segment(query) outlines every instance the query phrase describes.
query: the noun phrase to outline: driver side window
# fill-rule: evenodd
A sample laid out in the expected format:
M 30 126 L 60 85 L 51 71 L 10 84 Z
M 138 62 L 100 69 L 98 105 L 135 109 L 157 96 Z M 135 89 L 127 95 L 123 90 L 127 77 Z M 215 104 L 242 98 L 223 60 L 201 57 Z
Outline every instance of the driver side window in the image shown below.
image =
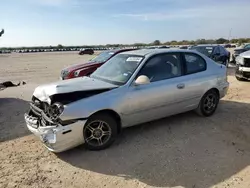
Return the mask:
M 137 76 L 138 77 L 142 75 L 144 75 L 148 77 L 150 81 L 150 82 L 154 82 L 172 78 L 177 77 L 182 75 L 182 67 L 180 58 L 180 54 L 176 53 L 168 53 L 166 54 L 162 54 L 151 57 L 142 68 Z

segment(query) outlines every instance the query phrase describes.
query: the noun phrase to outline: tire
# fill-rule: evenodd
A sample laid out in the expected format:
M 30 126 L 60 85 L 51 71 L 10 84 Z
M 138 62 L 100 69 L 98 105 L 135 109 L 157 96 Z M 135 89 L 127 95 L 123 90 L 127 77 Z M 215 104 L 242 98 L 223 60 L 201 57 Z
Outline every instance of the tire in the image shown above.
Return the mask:
M 246 81 L 246 79 L 239 77 L 235 76 L 238 81 Z
M 102 114 L 98 114 L 94 115 L 89 119 L 84 127 L 83 134 L 86 148 L 90 150 L 94 150 L 96 151 L 105 149 L 112 145 L 116 138 L 118 133 L 118 125 L 116 121 L 113 117 L 108 114 L 104 113 L 100 113 Z M 100 127 L 101 125 L 102 123 L 102 127 Z
M 226 60 L 225 65 L 227 68 L 229 65 L 229 60 Z
M 198 115 L 208 117 L 212 115 L 213 115 L 217 108 L 219 101 L 219 96 L 217 92 L 213 89 L 211 90 L 210 90 L 206 93 L 205 93 L 200 102 L 199 105 L 196 110 L 195 110 Z M 212 100 L 211 101 L 209 104 L 208 99 Z

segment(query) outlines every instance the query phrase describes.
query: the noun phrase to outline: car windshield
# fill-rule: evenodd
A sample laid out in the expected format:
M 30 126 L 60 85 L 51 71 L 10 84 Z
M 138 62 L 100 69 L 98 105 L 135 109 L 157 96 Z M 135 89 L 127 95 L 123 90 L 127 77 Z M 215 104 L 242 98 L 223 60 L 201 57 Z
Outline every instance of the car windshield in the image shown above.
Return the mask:
M 189 49 L 194 50 L 196 50 L 201 53 L 209 57 L 212 53 L 214 47 L 212 46 L 194 46 Z
M 114 53 L 115 52 L 110 51 L 106 51 L 104 52 L 103 52 L 91 60 L 91 62 L 104 62 L 108 60 Z
M 243 47 L 246 49 L 250 49 L 250 44 L 248 44 Z
M 126 83 L 140 64 L 144 57 L 142 56 L 126 54 L 118 54 L 112 58 L 94 72 L 90 77 L 97 79 L 117 85 L 122 85 Z

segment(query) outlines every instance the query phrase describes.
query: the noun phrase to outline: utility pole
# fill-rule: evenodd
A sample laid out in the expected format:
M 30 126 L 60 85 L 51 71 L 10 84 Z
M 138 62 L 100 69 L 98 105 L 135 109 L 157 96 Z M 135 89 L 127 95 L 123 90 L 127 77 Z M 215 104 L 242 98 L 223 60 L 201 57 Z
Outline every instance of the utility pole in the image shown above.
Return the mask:
M 3 28 L 0 32 L 0 37 L 4 34 L 4 30 Z
M 230 41 L 232 29 L 232 27 L 229 32 L 228 41 Z

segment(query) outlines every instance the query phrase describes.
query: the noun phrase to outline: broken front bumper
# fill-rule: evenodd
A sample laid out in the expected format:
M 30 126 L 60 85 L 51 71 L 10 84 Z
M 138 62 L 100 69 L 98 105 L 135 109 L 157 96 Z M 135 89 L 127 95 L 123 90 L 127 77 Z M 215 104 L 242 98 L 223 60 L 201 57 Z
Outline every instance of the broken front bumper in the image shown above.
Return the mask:
M 24 116 L 28 129 L 38 137 L 40 138 L 40 139 L 49 150 L 56 153 L 64 151 L 72 148 L 82 144 L 84 143 L 83 132 L 83 128 L 86 122 L 86 120 L 77 121 L 77 122 L 64 126 L 63 126 L 59 124 L 51 126 L 43 126 L 40 119 L 36 117 L 31 116 L 26 113 Z
M 235 75 L 240 78 L 249 79 L 250 79 L 250 67 L 245 67 L 237 65 L 236 68 L 236 70 Z

